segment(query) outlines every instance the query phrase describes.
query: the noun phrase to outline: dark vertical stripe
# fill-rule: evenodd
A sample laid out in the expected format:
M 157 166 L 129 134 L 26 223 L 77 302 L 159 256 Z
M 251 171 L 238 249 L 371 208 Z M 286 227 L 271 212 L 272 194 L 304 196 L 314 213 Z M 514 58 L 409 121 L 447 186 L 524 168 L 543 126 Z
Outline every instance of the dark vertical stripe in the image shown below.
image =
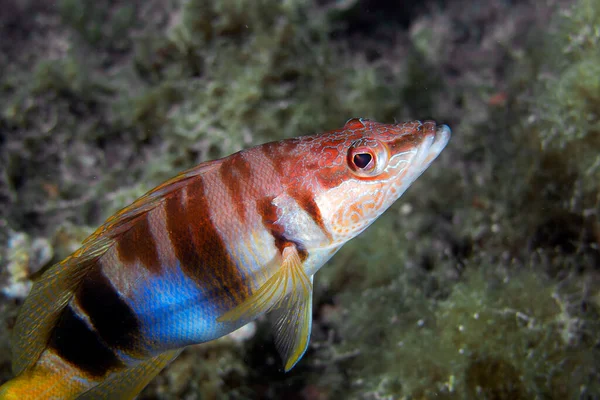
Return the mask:
M 277 223 L 277 207 L 272 203 L 273 198 L 266 197 L 268 198 L 263 198 L 257 201 L 257 209 L 261 216 L 263 225 L 270 233 L 274 239 L 275 244 L 281 255 L 283 252 L 284 248 L 290 245 L 294 245 L 298 252 L 300 258 L 303 262 L 308 256 L 308 252 L 301 244 L 287 238 L 285 234 L 285 228 Z
M 110 282 L 98 267 L 93 267 L 82 281 L 75 296 L 77 303 L 82 311 L 87 315 L 98 334 L 106 344 L 114 348 L 125 350 L 135 350 L 140 336 L 140 328 L 139 323 L 133 311 L 124 301 L 114 288 Z
M 308 190 L 298 189 L 300 190 L 292 190 L 287 193 L 296 200 L 299 205 L 313 220 L 318 227 L 319 227 L 329 240 L 332 240 L 332 236 L 325 226 L 324 221 L 319 208 L 317 204 L 314 199 L 314 196 L 312 192 Z
M 271 234 L 274 239 L 277 249 L 282 253 L 288 241 L 285 237 L 284 228 L 280 225 L 276 223 L 278 218 L 277 211 L 277 207 L 272 203 L 273 199 L 271 196 L 266 198 L 263 198 L 257 201 L 257 209 L 262 218 L 263 225 Z
M 117 241 L 117 249 L 119 258 L 123 263 L 128 264 L 137 262 L 146 267 L 151 273 L 159 273 L 161 270 L 160 260 L 158 254 L 155 240 L 150 228 L 149 214 L 147 212 L 139 217 L 133 224 L 131 228 L 120 236 Z
M 222 163 L 219 169 L 220 178 L 227 189 L 241 223 L 245 223 L 246 220 L 243 188 L 244 184 L 247 185 L 252 173 L 251 170 L 251 166 L 245 159 L 241 153 L 238 153 L 231 156 Z
M 223 306 L 233 307 L 249 296 L 249 289 L 244 282 L 236 265 L 231 258 L 219 233 L 210 218 L 209 208 L 211 207 L 205 196 L 205 190 L 202 177 L 198 177 L 186 187 L 187 197 L 183 197 L 183 191 L 177 191 L 167 198 L 165 205 L 167 224 L 167 229 L 174 252 L 181 265 L 183 271 L 202 286 L 218 293 L 225 293 Z
M 114 353 L 101 341 L 96 333 L 90 329 L 84 321 L 79 318 L 70 306 L 67 306 L 64 311 L 57 325 L 54 329 L 49 342 L 49 348 L 53 349 L 61 358 L 90 375 L 94 377 L 100 377 L 105 375 L 111 370 L 124 367 L 124 365 Z
M 292 157 L 292 152 L 296 149 L 300 139 L 296 138 L 275 142 L 271 142 L 261 145 L 260 148 L 262 152 L 271 163 L 276 173 L 281 177 L 285 177 L 287 168 L 286 167 L 289 163 L 289 161 Z

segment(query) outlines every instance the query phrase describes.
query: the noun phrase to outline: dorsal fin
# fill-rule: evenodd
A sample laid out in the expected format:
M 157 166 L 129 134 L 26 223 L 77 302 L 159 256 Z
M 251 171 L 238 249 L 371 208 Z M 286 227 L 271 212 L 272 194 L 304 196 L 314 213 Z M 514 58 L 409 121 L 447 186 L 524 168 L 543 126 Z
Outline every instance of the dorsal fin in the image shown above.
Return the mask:
M 222 162 L 222 159 L 199 164 L 191 169 L 183 172 L 151 190 L 139 198 L 130 205 L 122 209 L 107 219 L 104 224 L 97 229 L 93 234 L 83 241 L 83 245 L 109 235 L 113 238 L 126 231 L 131 227 L 131 223 L 148 211 L 153 209 L 164 200 L 165 197 L 186 185 L 197 176 L 201 175 L 214 168 Z
M 160 204 L 167 195 L 183 187 L 196 177 L 212 169 L 220 164 L 220 160 L 200 164 L 178 175 L 148 192 L 133 203 L 112 216 L 83 242 L 83 246 L 65 259 L 49 268 L 34 284 L 20 311 L 13 333 L 13 371 L 16 376 L 33 365 L 38 359 L 46 347 L 51 333 L 64 308 L 72 298 L 81 280 L 107 250 L 111 248 L 117 238 L 132 227 L 140 217 Z

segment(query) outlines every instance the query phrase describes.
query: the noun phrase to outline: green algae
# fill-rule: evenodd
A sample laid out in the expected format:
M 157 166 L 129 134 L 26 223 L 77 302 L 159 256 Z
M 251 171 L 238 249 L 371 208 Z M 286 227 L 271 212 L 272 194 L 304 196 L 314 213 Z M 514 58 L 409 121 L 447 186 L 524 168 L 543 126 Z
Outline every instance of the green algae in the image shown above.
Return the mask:
M 135 14 L 135 5 L 125 2 L 102 3 L 86 0 L 82 1 L 72 0 L 60 0 L 57 6 L 64 24 L 79 33 L 80 37 L 88 43 L 97 47 L 101 47 L 108 48 L 114 51 L 123 50 L 127 48 L 129 36 L 128 34 L 133 25 L 136 21 Z
M 559 284 L 526 267 L 503 276 L 489 272 L 496 269 L 489 263 L 486 271 L 469 268 L 461 282 L 453 286 L 447 297 L 434 299 L 401 276 L 389 284 L 364 291 L 359 298 L 349 293 L 342 296 L 340 302 L 346 309 L 337 329 L 343 340 L 338 346 L 341 353 L 359 350 L 358 354 L 343 365 L 349 375 L 345 385 L 339 385 L 337 394 L 349 398 L 362 398 L 360 393 L 370 393 L 376 398 L 484 398 L 488 399 L 573 398 L 598 392 L 597 374 L 581 373 L 593 371 L 597 354 L 593 344 L 597 342 L 598 304 L 591 301 L 598 293 L 585 294 L 576 281 Z M 588 302 L 584 313 L 577 309 L 576 301 Z
M 248 388 L 246 384 L 249 372 L 244 360 L 244 347 L 227 336 L 212 342 L 187 348 L 178 358 L 175 362 L 166 369 L 140 394 L 142 398 L 178 399 L 190 396 L 205 399 L 245 399 L 252 398 L 252 393 Z
M 567 161 L 567 166 L 572 166 L 578 170 L 586 192 L 598 193 L 600 178 L 600 157 L 597 151 L 600 147 L 600 68 L 600 5 L 594 0 L 581 0 L 557 17 L 556 28 L 547 40 L 544 57 L 547 62 L 542 65 L 537 91 L 534 96 L 531 118 L 532 126 L 537 133 L 544 149 L 560 152 Z

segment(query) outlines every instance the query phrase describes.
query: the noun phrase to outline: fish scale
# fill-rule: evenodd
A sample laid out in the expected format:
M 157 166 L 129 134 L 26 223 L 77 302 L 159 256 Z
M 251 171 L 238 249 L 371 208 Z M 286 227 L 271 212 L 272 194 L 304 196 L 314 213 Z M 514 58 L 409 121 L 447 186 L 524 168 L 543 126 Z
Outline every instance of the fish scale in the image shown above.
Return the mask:
M 383 124 L 360 118 L 350 119 L 342 129 L 264 144 L 195 167 L 162 184 L 111 217 L 86 240 L 78 251 L 46 271 L 33 287 L 20 312 L 14 332 L 15 338 L 13 368 L 16 377 L 0 387 L 0 399 L 69 399 L 134 398 L 185 346 L 210 341 L 229 333 L 264 314 L 269 314 L 274 330 L 276 346 L 284 362 L 284 371 L 289 371 L 301 359 L 308 345 L 312 323 L 312 288 L 315 273 L 348 241 L 362 232 L 394 202 L 443 150 L 450 137 L 450 130 L 431 121 Z

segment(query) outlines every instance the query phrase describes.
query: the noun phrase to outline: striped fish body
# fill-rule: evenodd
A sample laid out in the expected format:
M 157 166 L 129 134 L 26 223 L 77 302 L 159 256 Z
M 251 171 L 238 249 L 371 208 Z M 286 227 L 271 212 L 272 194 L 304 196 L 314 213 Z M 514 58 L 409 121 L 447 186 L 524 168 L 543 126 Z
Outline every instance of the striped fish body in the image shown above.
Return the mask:
M 16 324 L 13 368 L 17 377 L 0 388 L 0 398 L 132 398 L 187 345 L 210 341 L 229 333 L 268 312 L 275 331 L 276 345 L 289 371 L 302 356 L 307 348 L 311 326 L 312 283 L 314 274 L 343 244 L 360 233 L 399 197 L 445 147 L 451 133 L 446 126 L 437 127 L 432 121 L 387 125 L 363 119 L 351 119 L 341 130 L 265 144 L 195 167 L 162 184 L 107 220 L 73 255 L 49 269 L 33 287 Z

